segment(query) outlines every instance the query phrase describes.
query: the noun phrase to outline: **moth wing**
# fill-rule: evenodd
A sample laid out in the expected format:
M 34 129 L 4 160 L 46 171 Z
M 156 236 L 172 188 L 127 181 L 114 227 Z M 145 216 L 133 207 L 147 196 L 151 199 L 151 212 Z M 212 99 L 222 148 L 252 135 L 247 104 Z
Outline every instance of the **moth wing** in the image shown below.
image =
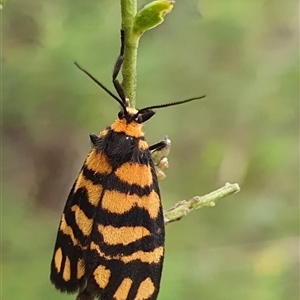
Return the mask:
M 76 180 L 70 192 L 61 218 L 51 264 L 51 272 L 50 279 L 57 289 L 71 293 L 76 291 L 86 285 L 86 267 L 84 257 L 86 249 L 90 242 L 90 236 L 93 226 L 98 203 L 102 193 L 102 188 L 101 184 L 96 184 L 87 179 L 84 174 L 85 170 L 93 170 L 88 165 L 93 165 L 101 168 L 101 155 L 92 150 L 85 162 L 83 167 Z M 98 180 L 101 181 L 101 173 L 98 173 Z
M 164 224 L 159 190 L 154 166 L 148 151 L 145 155 L 146 160 L 143 165 L 139 162 L 124 162 L 118 165 L 103 183 L 104 188 L 93 228 L 91 243 L 87 252 L 87 256 L 92 264 L 89 264 L 91 273 L 87 285 L 87 291 L 98 295 L 103 299 L 156 299 L 159 288 L 164 252 Z

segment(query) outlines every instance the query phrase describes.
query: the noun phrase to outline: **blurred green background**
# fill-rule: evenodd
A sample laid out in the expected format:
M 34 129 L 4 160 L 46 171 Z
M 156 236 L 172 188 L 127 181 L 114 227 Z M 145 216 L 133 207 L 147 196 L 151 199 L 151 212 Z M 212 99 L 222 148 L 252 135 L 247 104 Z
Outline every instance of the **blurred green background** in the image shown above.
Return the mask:
M 216 0 L 188 1 L 178 0 L 172 12 L 163 24 L 142 37 L 139 48 L 137 106 L 141 107 L 175 101 L 204 94 L 208 96 L 205 100 L 159 111 L 145 126 L 148 142 L 152 144 L 168 134 L 172 141 L 167 178 L 160 183 L 163 205 L 166 210 L 177 201 L 210 192 L 228 182 L 240 184 L 242 192 L 220 201 L 216 207 L 202 209 L 177 222 L 166 227 L 166 255 L 159 299 L 166 300 L 198 299 L 267 300 L 299 299 L 299 218 L 298 214 L 299 180 L 298 139 L 299 28 L 298 1 L 260 0 L 247 1 L 235 0 Z M 112 68 L 119 51 L 120 8 L 119 1 L 97 0 L 84 1 L 72 0 L 60 1 L 8 0 L 2 11 L 2 148 L 3 152 L 2 183 L 2 296 L 4 300 L 25 299 L 75 299 L 75 296 L 59 294 L 49 282 L 49 267 L 61 212 L 69 191 L 90 147 L 88 133 L 98 133 L 117 118 L 118 105 L 73 65 L 74 59 L 111 89 Z M 139 0 L 139 7 L 147 3 Z

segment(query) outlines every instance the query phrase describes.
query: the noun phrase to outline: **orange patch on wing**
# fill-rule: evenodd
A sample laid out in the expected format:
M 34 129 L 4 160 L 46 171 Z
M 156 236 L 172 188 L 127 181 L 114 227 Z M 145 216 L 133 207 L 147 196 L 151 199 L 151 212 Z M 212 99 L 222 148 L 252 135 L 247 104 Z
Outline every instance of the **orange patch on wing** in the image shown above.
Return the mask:
M 85 236 L 87 236 L 91 233 L 93 222 L 93 220 L 88 218 L 78 205 L 73 205 L 71 208 L 71 212 L 72 210 L 75 214 L 75 220 L 77 225 L 81 231 Z
M 58 248 L 55 253 L 54 258 L 54 264 L 57 271 L 59 273 L 61 269 L 62 257 L 63 259 L 62 249 L 60 248 Z
M 130 278 L 124 278 L 123 280 L 116 291 L 113 297 L 114 297 L 115 300 L 126 300 L 128 296 L 129 291 L 133 282 L 132 281 Z
M 128 162 L 124 163 L 114 172 L 117 177 L 122 181 L 127 183 L 131 185 L 135 184 L 143 188 L 146 186 L 150 186 L 152 183 L 152 176 L 150 168 L 148 165 L 144 165 L 137 163 L 133 163 Z
M 125 135 L 132 137 L 138 138 L 142 136 L 144 136 L 144 134 L 141 129 L 142 129 L 142 124 L 136 123 L 137 122 L 126 123 L 128 122 L 124 119 L 118 119 L 112 124 L 111 128 L 114 132 L 125 133 Z
M 136 260 L 142 261 L 140 262 L 145 263 L 151 264 L 154 263 L 158 263 L 160 262 L 162 257 L 163 257 L 164 250 L 162 246 L 158 247 L 151 251 L 146 252 L 144 251 L 137 251 L 130 255 L 117 255 L 113 256 L 107 255 L 103 252 L 100 249 L 98 245 L 93 242 L 91 242 L 90 247 L 92 250 L 96 250 L 100 256 L 107 260 L 119 260 L 126 264 Z
M 63 234 L 67 235 L 71 238 L 73 245 L 77 245 L 78 243 L 77 239 L 75 237 L 72 229 L 67 223 L 65 218 L 65 214 L 63 212 L 61 219 L 60 227 L 59 229 Z
M 85 267 L 83 259 L 79 259 L 77 263 L 77 279 L 79 279 L 84 275 L 85 271 Z
M 62 276 L 64 280 L 65 281 L 69 281 L 71 277 L 71 270 L 70 266 L 71 266 L 69 257 L 67 255 L 66 258 L 65 263 Z
M 141 262 L 150 264 L 155 263 L 159 263 L 163 255 L 164 251 L 163 247 L 158 247 L 151 251 L 147 252 L 141 251 L 134 252 L 133 254 L 125 256 L 123 256 L 119 259 L 125 263 L 128 263 L 135 260 L 140 260 Z
M 145 150 L 149 148 L 148 143 L 144 140 L 139 140 L 138 142 L 138 146 L 139 150 L 143 151 L 144 150 Z
M 140 197 L 134 194 L 133 195 L 127 194 L 112 190 L 113 191 L 105 190 L 101 203 L 103 209 L 105 209 L 112 213 L 122 214 L 128 211 L 134 207 L 138 207 L 146 210 L 151 218 L 156 218 L 158 214 L 160 207 L 160 199 L 157 193 L 153 189 L 150 194 L 142 197 Z
M 155 289 L 155 287 L 151 279 L 149 277 L 142 281 L 138 289 L 137 294 L 135 298 L 140 300 L 147 299 L 154 293 Z
M 85 189 L 87 192 L 88 200 L 90 203 L 91 204 L 96 207 L 98 204 L 103 188 L 100 184 L 95 184 L 91 181 L 85 178 L 82 172 L 80 172 L 76 181 L 75 187 L 74 189 L 74 193 L 80 188 L 85 188 Z
M 112 169 L 107 157 L 104 153 L 98 153 L 94 148 L 89 154 L 87 158 L 86 157 L 85 165 L 87 168 L 95 172 L 102 174 L 108 174 L 112 172 Z
M 105 243 L 111 245 L 116 245 L 118 244 L 127 245 L 132 242 L 134 242 L 146 236 L 150 235 L 150 233 L 145 227 L 139 226 L 132 227 L 128 226 L 118 227 L 114 227 L 110 225 L 106 226 L 100 224 L 98 227 L 99 232 L 102 234 Z
M 109 279 L 111 275 L 111 273 L 109 269 L 106 269 L 106 267 L 102 265 L 100 265 L 94 270 L 93 275 L 95 280 L 99 287 L 103 289 L 105 288 L 109 281 Z

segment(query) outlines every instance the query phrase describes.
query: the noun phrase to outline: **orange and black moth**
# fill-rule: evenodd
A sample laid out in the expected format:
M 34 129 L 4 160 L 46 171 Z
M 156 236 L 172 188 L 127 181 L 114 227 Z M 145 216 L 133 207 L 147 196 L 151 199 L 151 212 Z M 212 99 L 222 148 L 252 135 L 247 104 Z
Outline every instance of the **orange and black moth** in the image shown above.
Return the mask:
M 154 115 L 154 109 L 179 104 L 201 98 L 197 97 L 178 102 L 144 108 L 139 110 L 129 107 L 122 86 L 117 79 L 124 58 L 124 34 L 121 30 L 121 50 L 113 71 L 113 83 L 119 96 L 114 95 L 87 71 L 76 65 L 120 104 L 121 108 L 116 121 L 98 135 L 90 135 L 92 150 L 88 155 L 80 172 L 69 194 L 60 222 L 51 267 L 51 281 L 61 292 L 76 293 L 104 300 L 136 300 L 157 299 L 161 277 L 164 253 L 164 238 L 165 232 L 160 193 L 154 164 L 151 158 L 151 152 L 160 150 L 166 146 L 164 140 L 149 147 L 142 130 L 142 124 Z

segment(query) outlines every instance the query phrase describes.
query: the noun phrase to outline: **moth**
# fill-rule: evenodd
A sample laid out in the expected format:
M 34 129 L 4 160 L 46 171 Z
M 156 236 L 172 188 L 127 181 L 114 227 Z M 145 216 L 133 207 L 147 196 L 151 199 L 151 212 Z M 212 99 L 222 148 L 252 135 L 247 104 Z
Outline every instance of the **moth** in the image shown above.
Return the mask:
M 157 299 L 160 283 L 164 254 L 164 239 L 165 233 L 164 222 L 160 191 L 154 164 L 151 158 L 151 152 L 163 149 L 166 145 L 164 140 L 149 146 L 142 130 L 143 123 L 150 119 L 155 113 L 154 109 L 176 105 L 205 97 L 196 97 L 181 101 L 138 109 L 129 107 L 123 88 L 117 77 L 120 71 L 124 58 L 124 32 L 121 30 L 121 50 L 114 67 L 112 78 L 118 97 L 110 91 L 88 72 L 75 63 L 77 67 L 87 75 L 119 103 L 121 108 L 114 123 L 106 128 L 98 135 L 90 135 L 92 147 L 74 184 L 67 199 L 61 218 L 51 264 L 51 281 L 59 291 L 70 293 L 79 292 L 78 299 L 82 299 L 86 296 L 96 297 L 102 300 L 152 300 Z

